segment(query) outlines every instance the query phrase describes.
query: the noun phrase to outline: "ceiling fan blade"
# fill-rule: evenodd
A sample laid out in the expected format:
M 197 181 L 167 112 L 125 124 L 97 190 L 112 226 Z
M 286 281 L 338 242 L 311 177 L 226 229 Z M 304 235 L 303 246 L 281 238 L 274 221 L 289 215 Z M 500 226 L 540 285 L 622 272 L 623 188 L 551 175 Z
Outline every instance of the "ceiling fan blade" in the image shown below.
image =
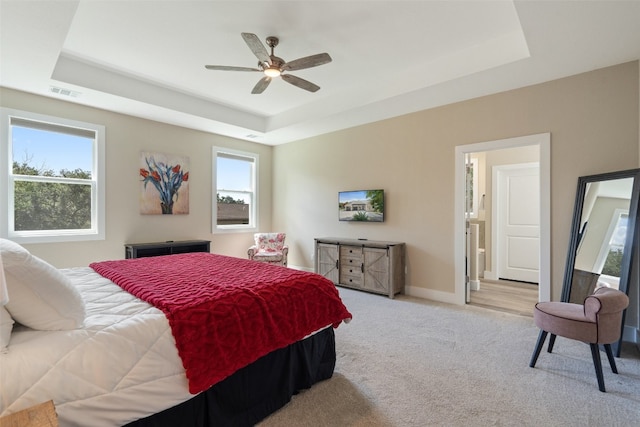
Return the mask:
M 303 89 L 311 92 L 315 92 L 320 89 L 320 87 L 308 81 L 290 74 L 282 74 L 281 77 L 283 80 L 293 85 Z
M 233 71 L 262 71 L 261 69 L 255 68 L 245 67 L 229 66 L 207 65 L 205 65 L 205 68 L 209 70 Z
M 271 81 L 271 77 L 265 76 L 263 78 L 259 80 L 257 84 L 254 87 L 251 93 L 254 94 L 261 94 L 269 85 Z
M 284 70 L 299 70 L 314 67 L 328 63 L 332 61 L 332 58 L 326 53 L 318 54 L 301 58 L 285 63 L 282 68 Z
M 243 39 L 248 46 L 261 63 L 271 64 L 271 60 L 266 48 L 260 40 L 255 34 L 249 33 L 241 33 Z

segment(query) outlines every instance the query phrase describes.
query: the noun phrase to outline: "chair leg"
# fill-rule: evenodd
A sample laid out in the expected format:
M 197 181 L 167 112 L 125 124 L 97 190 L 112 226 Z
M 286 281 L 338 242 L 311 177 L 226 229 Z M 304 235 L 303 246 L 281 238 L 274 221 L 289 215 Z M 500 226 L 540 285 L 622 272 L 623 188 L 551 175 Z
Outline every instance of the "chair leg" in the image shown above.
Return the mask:
M 613 373 L 618 374 L 617 368 L 613 354 L 612 349 L 610 344 L 605 344 L 604 346 L 609 362 L 611 369 Z
M 541 329 L 539 333 L 539 335 L 534 352 L 531 357 L 529 365 L 531 368 L 535 367 L 535 364 L 538 358 L 545 341 L 547 334 L 547 332 Z
M 590 343 L 591 352 L 597 378 L 599 389 L 602 392 L 606 392 L 605 388 L 602 368 L 601 364 L 599 344 Z
M 551 354 L 555 343 L 556 337 L 556 335 L 554 334 L 550 334 L 549 342 L 547 352 Z

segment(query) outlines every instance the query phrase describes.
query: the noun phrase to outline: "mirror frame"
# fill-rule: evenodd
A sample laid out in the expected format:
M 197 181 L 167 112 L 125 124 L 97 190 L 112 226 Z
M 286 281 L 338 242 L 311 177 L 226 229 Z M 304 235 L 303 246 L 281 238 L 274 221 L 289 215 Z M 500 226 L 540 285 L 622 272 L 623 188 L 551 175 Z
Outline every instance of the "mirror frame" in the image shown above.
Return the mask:
M 637 240 L 636 235 L 640 228 L 639 206 L 640 202 L 640 168 L 579 177 L 574 208 L 574 214 L 571 229 L 571 233 L 566 264 L 561 301 L 568 302 L 570 295 L 579 236 L 582 213 L 586 189 L 589 183 L 629 178 L 634 179 L 630 201 L 629 214 L 625 244 L 621 265 L 621 272 L 619 289 L 628 295 L 629 291 L 631 270 L 634 253 L 639 249 L 635 247 Z M 620 353 L 620 344 L 622 337 L 622 333 L 619 341 L 613 344 L 614 353 L 619 357 Z M 622 315 L 621 333 L 624 328 L 626 308 Z

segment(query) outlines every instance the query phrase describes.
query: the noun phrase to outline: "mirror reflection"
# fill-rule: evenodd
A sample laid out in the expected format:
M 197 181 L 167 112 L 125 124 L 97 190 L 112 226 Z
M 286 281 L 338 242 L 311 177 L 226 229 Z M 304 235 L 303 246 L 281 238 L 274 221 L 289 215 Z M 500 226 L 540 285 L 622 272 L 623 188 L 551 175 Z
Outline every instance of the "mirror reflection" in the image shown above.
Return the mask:
M 624 178 L 611 180 L 592 182 L 586 184 L 577 240 L 577 246 L 569 302 L 581 304 L 587 296 L 593 293 L 598 287 L 605 286 L 619 289 L 623 256 L 627 234 L 634 178 Z

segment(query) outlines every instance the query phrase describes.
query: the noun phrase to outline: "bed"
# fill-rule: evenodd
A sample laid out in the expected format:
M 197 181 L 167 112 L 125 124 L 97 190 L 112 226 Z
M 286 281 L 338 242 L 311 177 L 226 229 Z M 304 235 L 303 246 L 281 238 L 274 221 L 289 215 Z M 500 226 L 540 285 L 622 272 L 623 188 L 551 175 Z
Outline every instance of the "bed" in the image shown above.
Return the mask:
M 7 415 L 53 398 L 61 426 L 164 426 L 253 425 L 283 406 L 298 392 L 332 376 L 335 363 L 334 328 L 351 317 L 331 282 L 316 274 L 229 257 L 205 253 L 196 253 L 95 263 L 88 267 L 56 270 L 61 280 L 80 296 L 83 307 L 82 324 L 58 330 L 42 330 L 25 326 L 16 318 L 6 347 L 0 356 L 0 416 Z M 0 240 L 8 285 L 16 279 L 15 256 L 7 263 L 7 243 Z M 15 287 L 9 286 L 7 310 L 13 318 L 24 316 L 12 303 Z M 44 299 L 61 298 L 55 295 L 41 295 Z

